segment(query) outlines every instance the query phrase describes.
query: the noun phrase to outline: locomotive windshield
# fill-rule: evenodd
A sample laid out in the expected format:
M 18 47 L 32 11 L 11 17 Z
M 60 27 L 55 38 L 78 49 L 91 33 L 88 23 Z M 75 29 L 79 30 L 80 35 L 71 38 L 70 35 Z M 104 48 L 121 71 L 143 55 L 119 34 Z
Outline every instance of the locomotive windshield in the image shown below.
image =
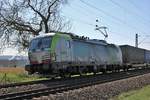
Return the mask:
M 33 39 L 31 42 L 29 49 L 29 51 L 41 50 L 45 50 L 46 48 L 50 48 L 51 42 L 51 37 L 40 37 L 42 38 Z

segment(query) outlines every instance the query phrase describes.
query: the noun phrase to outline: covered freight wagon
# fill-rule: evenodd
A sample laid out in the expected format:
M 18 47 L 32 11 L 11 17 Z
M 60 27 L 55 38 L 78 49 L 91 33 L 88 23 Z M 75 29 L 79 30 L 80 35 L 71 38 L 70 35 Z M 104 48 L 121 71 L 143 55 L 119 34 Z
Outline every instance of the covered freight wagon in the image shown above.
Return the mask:
M 120 46 L 122 53 L 122 55 L 123 63 L 128 64 L 144 64 L 145 62 L 145 50 L 140 48 L 135 47 L 127 45 L 122 45 Z M 147 55 L 146 59 L 150 58 L 148 56 Z M 146 54 L 148 53 L 147 51 Z

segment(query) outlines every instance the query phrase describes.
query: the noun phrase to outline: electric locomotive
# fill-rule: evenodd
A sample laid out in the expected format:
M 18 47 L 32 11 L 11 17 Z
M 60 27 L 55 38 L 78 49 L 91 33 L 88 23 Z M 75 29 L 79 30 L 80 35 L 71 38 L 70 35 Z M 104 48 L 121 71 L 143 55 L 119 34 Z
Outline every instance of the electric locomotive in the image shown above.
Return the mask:
M 42 74 L 57 75 L 62 76 L 66 74 L 80 74 L 89 72 L 93 72 L 96 73 L 101 71 L 104 72 L 108 70 L 115 70 L 120 69 L 123 63 L 122 60 L 122 53 L 120 47 L 114 44 L 110 44 L 103 40 L 90 39 L 86 37 L 81 37 L 71 33 L 56 32 L 54 33 L 48 33 L 44 35 L 40 35 L 32 39 L 30 43 L 28 54 L 30 64 L 25 67 L 25 68 L 30 74 L 37 73 Z

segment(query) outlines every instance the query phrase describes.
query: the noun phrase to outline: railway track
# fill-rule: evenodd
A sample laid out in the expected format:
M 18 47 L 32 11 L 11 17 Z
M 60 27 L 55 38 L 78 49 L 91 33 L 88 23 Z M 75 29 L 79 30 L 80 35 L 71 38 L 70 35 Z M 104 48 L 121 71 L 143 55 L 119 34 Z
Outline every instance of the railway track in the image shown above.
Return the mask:
M 57 79 L 46 79 L 33 81 L 23 82 L 14 83 L 6 84 L 2 84 L 1 83 L 0 88 L 8 88 L 21 86 L 26 85 L 32 85 L 36 84 L 49 83 L 54 83 L 55 81 L 55 83 L 59 81 L 59 82 L 63 80 L 64 79 L 59 78 Z M 69 78 L 69 77 L 65 79 L 68 80 L 74 79 L 83 78 L 87 76 L 81 76 L 83 77 L 79 77 Z
M 11 93 L 3 95 L 0 96 L 0 100 L 15 100 L 30 99 L 34 97 L 36 97 L 52 94 L 65 91 L 69 90 L 76 89 L 84 87 L 93 85 L 98 84 L 109 82 L 113 81 L 127 78 L 136 76 L 141 75 L 148 73 L 150 73 L 150 69 L 139 69 L 141 70 L 137 69 L 139 70 L 131 70 L 127 72 L 111 73 L 103 75 L 97 75 L 86 78 L 87 77 L 83 78 L 78 78 L 70 80 L 65 80 L 65 82 L 63 82 L 63 80 L 56 85 L 57 84 L 53 85 L 52 85 L 46 88 L 37 89 L 33 90 L 25 91 L 15 93 Z
M 47 82 L 51 81 L 48 79 L 46 80 L 41 80 L 33 81 L 25 82 L 13 83 L 0 85 L 0 88 L 6 88 L 19 86 L 26 85 L 38 84 Z

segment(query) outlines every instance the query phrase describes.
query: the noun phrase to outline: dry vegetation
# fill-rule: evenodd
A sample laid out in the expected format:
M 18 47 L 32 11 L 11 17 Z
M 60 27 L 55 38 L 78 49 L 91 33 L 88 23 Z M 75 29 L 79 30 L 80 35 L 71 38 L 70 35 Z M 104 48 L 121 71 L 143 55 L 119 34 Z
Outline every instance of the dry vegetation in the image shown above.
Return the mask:
M 25 71 L 24 67 L 15 67 L 17 68 L 11 67 L 0 67 L 0 73 L 11 73 L 16 74 L 25 73 Z
M 0 84 L 4 84 L 16 82 L 31 81 L 36 80 L 41 78 L 38 76 L 32 75 L 32 76 L 27 74 L 27 73 L 24 68 L 25 67 L 15 67 L 17 68 L 13 67 L 0 67 Z

